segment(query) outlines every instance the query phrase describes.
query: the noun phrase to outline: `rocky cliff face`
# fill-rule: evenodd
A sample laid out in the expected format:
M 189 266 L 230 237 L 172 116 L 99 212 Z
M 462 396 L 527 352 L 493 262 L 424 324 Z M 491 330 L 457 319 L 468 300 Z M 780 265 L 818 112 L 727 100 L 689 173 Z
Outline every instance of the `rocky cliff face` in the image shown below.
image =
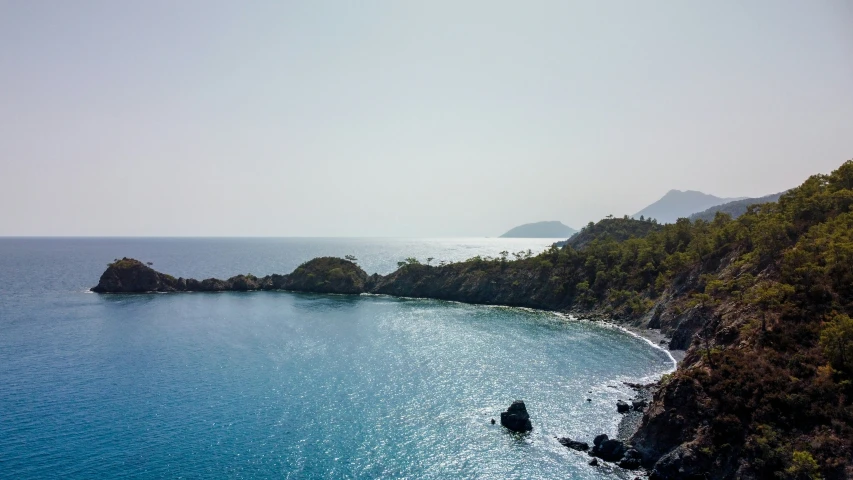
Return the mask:
M 125 257 L 110 264 L 107 269 L 102 275 L 97 286 L 93 287 L 92 291 L 98 293 L 133 293 L 156 292 L 168 292 L 181 291 L 185 289 L 184 285 L 173 277 L 158 272 L 136 259 L 130 259 Z

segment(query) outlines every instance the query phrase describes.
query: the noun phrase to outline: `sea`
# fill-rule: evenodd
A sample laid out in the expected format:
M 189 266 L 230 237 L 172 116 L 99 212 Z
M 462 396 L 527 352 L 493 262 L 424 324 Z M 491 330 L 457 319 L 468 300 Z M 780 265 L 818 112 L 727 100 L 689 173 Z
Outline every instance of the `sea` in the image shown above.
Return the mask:
M 572 479 L 634 478 L 635 474 L 607 465 L 592 467 L 586 454 L 562 447 L 556 436 L 591 442 L 596 434 L 617 434 L 616 401 L 633 395 L 623 382 L 649 382 L 674 369 L 673 358 L 650 342 L 607 324 L 534 310 L 371 295 L 326 295 L 279 292 L 251 292 L 100 295 L 89 292 L 109 262 L 125 256 L 152 263 L 157 270 L 177 276 L 200 278 L 287 273 L 312 257 L 352 255 L 368 273 L 388 274 L 406 257 L 434 263 L 523 251 L 541 252 L 558 239 L 228 238 L 0 238 L 0 479 L 174 478 L 304 479 Z M 525 401 L 535 430 L 516 435 L 499 426 L 500 413 L 516 399 Z

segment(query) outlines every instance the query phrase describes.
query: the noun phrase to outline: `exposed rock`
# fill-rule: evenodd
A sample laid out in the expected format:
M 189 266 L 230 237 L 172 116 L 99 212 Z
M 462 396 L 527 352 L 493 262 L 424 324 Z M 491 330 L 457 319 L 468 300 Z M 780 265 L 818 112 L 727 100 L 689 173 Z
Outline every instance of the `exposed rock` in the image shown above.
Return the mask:
M 691 449 L 682 445 L 674 449 L 662 457 L 655 465 L 650 477 L 651 480 L 679 480 L 683 479 L 692 480 L 702 480 L 706 478 L 705 473 L 709 471 L 710 466 L 706 460 Z
M 621 441 L 613 439 L 604 439 L 593 447 L 590 454 L 603 460 L 612 462 L 619 461 L 624 455 L 627 449 Z
M 655 392 L 653 401 L 645 413 L 640 429 L 629 440 L 642 455 L 647 468 L 676 447 L 694 438 L 699 427 L 704 421 L 709 408 L 699 402 L 704 397 L 699 383 L 690 378 L 677 376 Z
M 675 350 L 685 350 L 689 348 L 699 330 L 710 321 L 710 313 L 709 309 L 697 306 L 686 311 L 677 317 L 677 322 L 672 333 L 672 338 L 669 344 L 669 348 Z
M 184 285 L 173 277 L 158 272 L 138 260 L 125 257 L 110 264 L 100 278 L 98 285 L 92 288 L 93 293 L 133 293 L 156 292 L 167 292 L 178 291 Z
M 589 445 L 585 442 L 574 441 L 567 437 L 562 438 L 558 438 L 558 442 L 564 446 L 575 450 L 582 451 L 589 451 Z
M 619 463 L 618 466 L 625 469 L 631 470 L 635 470 L 640 468 L 642 459 L 640 454 L 636 449 L 631 448 L 626 451 L 622 459 Z
M 515 432 L 527 432 L 533 429 L 531 421 L 524 402 L 516 399 L 506 411 L 501 413 L 501 425 Z
M 319 257 L 311 260 L 301 265 L 288 276 L 284 283 L 284 289 L 297 291 L 321 293 L 357 294 L 366 292 L 367 274 L 353 262 L 335 257 Z
M 631 405 L 621 400 L 617 401 L 617 412 L 620 413 L 626 413 L 630 411 Z
M 368 278 L 366 273 L 353 262 L 339 258 L 323 257 L 314 259 L 301 265 L 291 275 L 282 275 L 274 274 L 259 278 L 251 274 L 237 275 L 226 280 L 211 278 L 202 280 L 177 278 L 156 271 L 138 260 L 126 258 L 111 263 L 101 277 L 98 285 L 90 289 L 97 293 L 132 293 L 189 291 L 212 292 L 230 291 L 283 290 L 323 293 L 358 294 L 367 291 Z
M 638 400 L 633 400 L 632 402 L 632 406 L 633 410 L 637 411 L 641 411 L 646 408 L 648 404 L 646 400 L 642 399 Z
M 237 291 L 246 291 L 259 289 L 258 278 L 252 275 L 240 275 L 229 278 L 225 283 L 230 285 L 230 290 Z
M 608 440 L 608 436 L 606 434 L 602 434 L 595 437 L 593 442 L 594 446 L 598 446 L 604 441 Z
M 588 465 L 593 466 L 598 466 L 599 464 L 598 459 L 596 458 L 594 458 L 588 462 Z

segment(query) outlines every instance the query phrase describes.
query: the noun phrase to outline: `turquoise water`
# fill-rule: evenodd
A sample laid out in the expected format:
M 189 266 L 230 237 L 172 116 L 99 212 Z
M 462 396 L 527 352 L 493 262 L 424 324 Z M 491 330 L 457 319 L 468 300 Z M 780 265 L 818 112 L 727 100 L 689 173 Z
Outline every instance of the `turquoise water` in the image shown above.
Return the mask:
M 560 446 L 553 437 L 566 435 L 588 441 L 596 434 L 616 432 L 615 401 L 631 394 L 620 382 L 652 379 L 673 367 L 667 354 L 619 330 L 542 312 L 373 296 L 325 296 L 276 292 L 99 296 L 86 292 L 112 258 L 128 255 L 152 262 L 164 272 L 196 277 L 283 272 L 318 254 L 356 255 L 368 272 L 392 270 L 397 261 L 408 256 L 457 259 L 509 249 L 541 249 L 552 242 L 535 240 L 243 239 L 0 239 L 0 475 L 4 478 L 530 478 L 634 478 L 617 470 L 588 467 L 588 457 Z M 521 437 L 489 423 L 516 398 L 526 400 L 535 430 Z

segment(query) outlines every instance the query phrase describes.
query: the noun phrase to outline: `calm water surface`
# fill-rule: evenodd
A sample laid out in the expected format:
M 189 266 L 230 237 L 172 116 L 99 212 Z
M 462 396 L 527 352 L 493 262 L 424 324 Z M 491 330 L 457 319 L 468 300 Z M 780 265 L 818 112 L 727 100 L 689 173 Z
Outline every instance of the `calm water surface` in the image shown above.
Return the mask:
M 554 240 L 451 239 L 0 239 L 0 478 L 520 478 L 634 478 L 616 470 L 588 467 L 588 456 L 561 447 L 553 437 L 567 435 L 589 442 L 595 434 L 616 432 L 615 400 L 630 396 L 622 381 L 650 380 L 673 368 L 667 354 L 621 331 L 544 312 L 372 296 L 324 296 L 276 292 L 99 296 L 86 292 L 114 257 L 135 256 L 170 274 L 200 278 L 245 273 L 288 273 L 302 262 L 319 255 L 355 255 L 368 272 L 388 273 L 405 257 L 457 260 L 509 250 L 542 250 Z M 536 430 L 525 436 L 514 435 L 488 423 L 517 398 L 526 400 Z

